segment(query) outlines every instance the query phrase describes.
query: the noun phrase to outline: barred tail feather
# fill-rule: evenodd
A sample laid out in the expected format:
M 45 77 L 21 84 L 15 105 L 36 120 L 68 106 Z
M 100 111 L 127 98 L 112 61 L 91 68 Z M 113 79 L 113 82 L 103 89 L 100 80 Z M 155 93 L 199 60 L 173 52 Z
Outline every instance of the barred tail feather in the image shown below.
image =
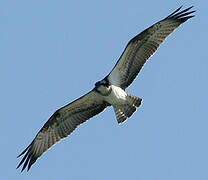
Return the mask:
M 139 98 L 131 95 L 128 95 L 127 98 L 127 103 L 121 106 L 115 107 L 114 108 L 114 109 L 118 123 L 122 123 L 136 111 L 136 108 L 140 106 L 142 101 L 143 100 Z

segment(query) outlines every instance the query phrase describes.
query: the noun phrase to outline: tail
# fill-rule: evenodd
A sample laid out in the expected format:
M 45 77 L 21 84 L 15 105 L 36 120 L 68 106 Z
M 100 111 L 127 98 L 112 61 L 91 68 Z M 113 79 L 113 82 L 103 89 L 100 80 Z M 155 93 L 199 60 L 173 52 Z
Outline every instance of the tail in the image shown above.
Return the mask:
M 115 107 L 114 108 L 114 109 L 118 123 L 122 123 L 136 111 L 136 108 L 140 106 L 142 101 L 143 100 L 139 98 L 131 95 L 128 95 L 127 98 L 127 103 L 121 106 Z

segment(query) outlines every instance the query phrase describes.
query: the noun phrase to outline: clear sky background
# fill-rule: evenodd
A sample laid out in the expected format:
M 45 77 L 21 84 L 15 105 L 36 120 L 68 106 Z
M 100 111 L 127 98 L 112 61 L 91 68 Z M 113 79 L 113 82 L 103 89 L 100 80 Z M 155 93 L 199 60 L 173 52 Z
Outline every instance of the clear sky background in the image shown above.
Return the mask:
M 102 1 L 89 0 L 85 1 L 78 0 L 72 1 L 37 0 L 33 1 L 24 0 L 12 1 L 0 1 L 0 78 L 1 86 L 0 95 L 1 123 L 0 130 L 1 143 L 0 178 L 7 180 L 35 180 L 40 179 L 61 180 L 104 180 L 109 179 L 130 180 L 208 180 L 208 121 L 207 114 L 208 92 L 207 23 L 207 12 L 208 2 L 204 0 L 177 1 L 173 0 L 141 1 L 137 0 L 115 1 L 108 0 Z M 88 92 L 94 87 L 94 83 L 103 78 L 113 67 L 130 39 L 154 23 L 167 16 L 181 5 L 185 8 L 194 5 L 196 17 L 190 20 L 178 28 L 165 42 L 145 66 L 138 77 L 126 92 L 143 98 L 143 103 L 136 113 L 122 125 L 118 125 L 112 107 L 83 124 L 69 137 L 54 146 L 48 151 L 34 164 L 29 172 L 20 173 L 20 169 L 16 170 L 16 166 L 21 160 L 16 158 L 31 142 L 39 130 L 52 114 L 56 110 Z

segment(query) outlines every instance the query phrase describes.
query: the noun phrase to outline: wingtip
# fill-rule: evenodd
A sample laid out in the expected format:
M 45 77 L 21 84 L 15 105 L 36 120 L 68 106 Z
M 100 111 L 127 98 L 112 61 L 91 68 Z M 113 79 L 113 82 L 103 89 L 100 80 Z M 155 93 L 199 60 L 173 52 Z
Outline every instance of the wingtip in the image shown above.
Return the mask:
M 194 5 L 190 6 L 188 9 L 187 7 L 188 10 L 193 8 L 195 6 Z
M 182 11 L 187 11 L 193 8 L 194 6 L 193 5 L 189 7 Z M 181 10 L 184 6 L 182 5 L 175 11 L 177 11 Z
M 195 6 L 191 6 L 181 11 L 180 10 L 182 9 L 183 5 L 180 6 L 180 7 L 175 10 L 175 11 L 165 18 L 165 19 L 172 18 L 178 18 L 183 16 L 183 17 L 189 14 L 196 12 L 194 9 L 194 11 L 186 12 L 188 11 L 194 7 Z M 187 16 L 186 20 L 192 17 L 194 17 L 194 15 L 190 16 Z
M 20 164 L 15 168 L 17 169 L 22 165 Z M 22 168 L 21 170 L 21 174 L 23 172 L 25 168 Z
M 183 5 L 182 5 L 175 11 L 178 11 L 182 9 Z
M 173 12 L 164 19 L 166 19 L 170 17 L 179 11 L 180 11 L 183 6 L 182 4 L 179 8 L 178 8 Z
M 22 168 L 21 170 L 21 174 L 23 172 L 25 168 Z

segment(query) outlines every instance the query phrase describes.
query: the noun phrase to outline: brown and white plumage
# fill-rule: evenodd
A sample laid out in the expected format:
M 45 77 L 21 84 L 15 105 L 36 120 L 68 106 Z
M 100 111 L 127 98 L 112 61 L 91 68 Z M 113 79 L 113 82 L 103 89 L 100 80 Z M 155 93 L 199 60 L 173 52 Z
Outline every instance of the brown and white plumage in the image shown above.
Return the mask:
M 129 41 L 123 53 L 113 69 L 103 80 L 96 83 L 94 89 L 80 98 L 56 111 L 49 119 L 38 133 L 32 143 L 17 157 L 19 157 L 25 154 L 23 158 L 17 167 L 18 168 L 23 164 L 22 172 L 26 167 L 30 168 L 41 155 L 57 142 L 66 137 L 79 125 L 87 120 L 103 111 L 107 107 L 113 105 L 118 123 L 122 123 L 136 111 L 136 108 L 140 106 L 142 99 L 128 94 L 124 91 L 133 81 L 145 63 L 155 52 L 159 46 L 165 39 L 170 34 L 181 24 L 193 17 L 192 13 L 196 11 L 189 11 L 192 7 L 186 9 L 180 12 L 181 7 L 165 18 L 153 25 Z
M 17 168 L 20 167 L 23 162 L 25 162 L 22 170 L 24 170 L 28 164 L 28 171 L 33 163 L 35 163 L 36 159 L 40 156 L 53 145 L 73 132 L 75 128 L 79 125 L 97 114 L 101 112 L 109 105 L 100 95 L 93 90 L 87 94 L 62 108 L 58 110 L 52 115 L 39 132 L 35 138 L 32 142 L 18 157 L 22 156 L 26 151 L 26 153 L 22 160 L 19 164 Z
M 156 23 L 139 34 L 129 41 L 123 53 L 119 59 L 117 63 L 110 74 L 108 75 L 110 80 L 115 84 L 119 86 L 124 89 L 128 87 L 133 81 L 136 77 L 145 63 L 155 52 L 159 46 L 166 38 L 170 34 L 175 30 L 178 26 L 194 16 L 193 15 L 187 16 L 196 11 L 189 11 L 193 6 L 180 12 L 181 7 L 162 20 Z

